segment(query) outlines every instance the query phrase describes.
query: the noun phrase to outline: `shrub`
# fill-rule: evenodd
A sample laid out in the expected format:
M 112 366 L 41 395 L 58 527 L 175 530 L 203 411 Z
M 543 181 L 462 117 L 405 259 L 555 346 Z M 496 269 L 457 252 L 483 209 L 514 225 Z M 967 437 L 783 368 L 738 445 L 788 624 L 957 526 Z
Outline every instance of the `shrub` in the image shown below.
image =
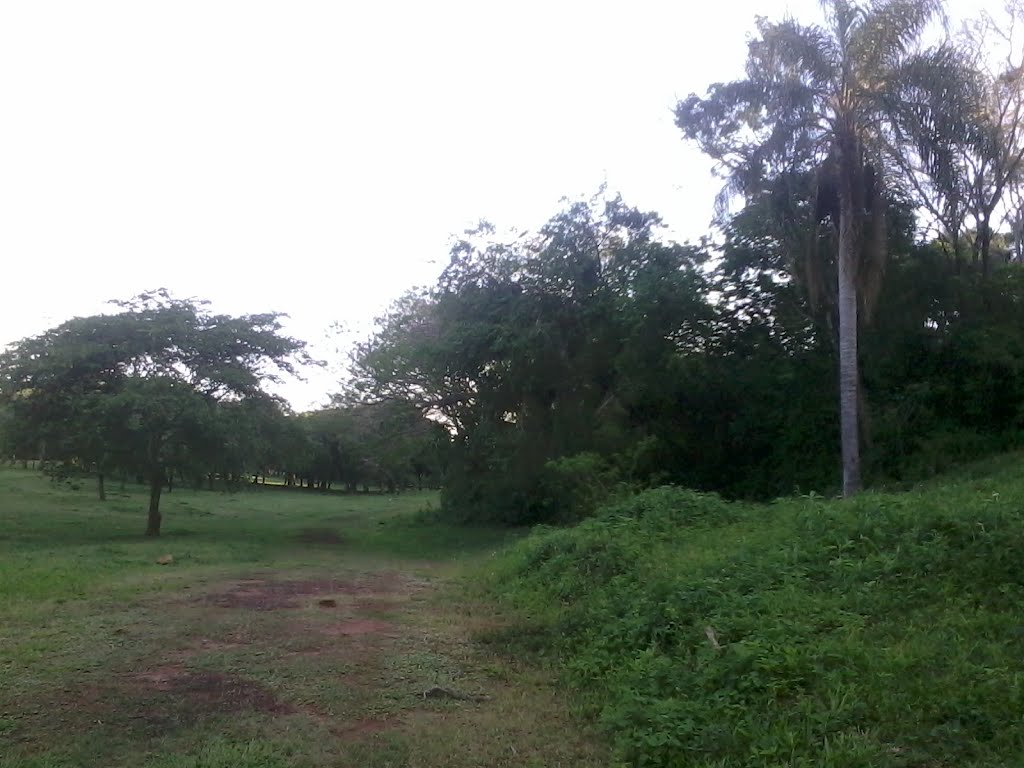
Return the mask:
M 564 457 L 547 462 L 539 484 L 540 505 L 545 511 L 543 516 L 546 521 L 558 524 L 576 523 L 592 515 L 601 504 L 609 500 L 617 491 L 622 493 L 617 471 L 604 459 L 596 453 L 581 453 L 576 455 Z

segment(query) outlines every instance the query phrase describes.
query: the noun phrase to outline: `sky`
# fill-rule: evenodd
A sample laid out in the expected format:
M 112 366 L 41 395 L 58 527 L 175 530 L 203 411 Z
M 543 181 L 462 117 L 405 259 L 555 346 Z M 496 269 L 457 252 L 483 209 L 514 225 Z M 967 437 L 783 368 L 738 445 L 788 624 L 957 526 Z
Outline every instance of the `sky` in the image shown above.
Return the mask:
M 286 332 L 310 342 L 312 352 L 331 364 L 277 390 L 299 410 L 323 404 L 345 368 L 345 344 L 370 332 L 372 318 L 408 288 L 431 283 L 445 262 L 451 238 L 484 217 L 502 227 L 535 228 L 558 210 L 560 198 L 590 195 L 603 183 L 633 206 L 660 212 L 675 240 L 697 239 L 708 230 L 717 185 L 707 159 L 683 141 L 671 114 L 677 100 L 740 74 L 755 15 L 817 20 L 818 0 L 721 0 L 709 4 L 674 0 L 559 0 L 388 2 L 223 0 L 11 1 L 0 6 L 0 345 L 35 334 L 72 317 L 110 310 L 105 302 L 163 286 L 179 297 L 207 298 L 216 312 L 287 312 Z M 951 13 L 973 14 L 976 3 L 958 0 Z

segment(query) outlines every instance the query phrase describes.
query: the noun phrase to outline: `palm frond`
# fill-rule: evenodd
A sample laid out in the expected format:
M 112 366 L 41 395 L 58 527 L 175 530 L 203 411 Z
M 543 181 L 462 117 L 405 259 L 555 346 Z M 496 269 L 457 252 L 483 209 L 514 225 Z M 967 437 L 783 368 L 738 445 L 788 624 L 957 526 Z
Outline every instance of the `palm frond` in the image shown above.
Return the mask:
M 952 183 L 956 165 L 966 146 L 980 149 L 990 140 L 981 118 L 985 107 L 983 102 L 984 86 L 977 72 L 954 46 L 944 45 L 908 58 L 894 71 L 890 88 L 880 97 L 885 110 L 891 117 L 891 125 L 904 142 L 916 150 L 927 172 L 941 183 Z
M 761 38 L 750 41 L 746 75 L 753 81 L 773 80 L 777 82 L 798 80 L 815 89 L 824 89 L 834 82 L 838 72 L 840 54 L 831 35 L 825 29 L 812 25 L 802 25 L 793 20 L 774 23 L 761 19 L 757 22 Z
M 899 65 L 903 58 L 913 53 L 913 48 L 930 24 L 943 16 L 943 0 L 871 0 L 851 39 L 850 53 L 860 72 L 868 76 L 866 86 L 878 85 L 885 81 L 885 74 Z
M 849 0 L 818 0 L 826 18 L 827 27 L 841 53 L 841 61 L 845 63 L 849 61 L 850 47 L 857 29 L 862 22 L 866 12 L 864 7 L 860 3 Z

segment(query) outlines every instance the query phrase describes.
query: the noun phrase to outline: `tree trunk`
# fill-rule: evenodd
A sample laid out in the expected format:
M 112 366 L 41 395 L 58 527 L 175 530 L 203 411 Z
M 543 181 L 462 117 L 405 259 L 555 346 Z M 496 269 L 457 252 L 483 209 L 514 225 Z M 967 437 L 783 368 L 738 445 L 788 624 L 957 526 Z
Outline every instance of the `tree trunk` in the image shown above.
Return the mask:
M 991 232 L 989 224 L 989 214 L 985 214 L 978 223 L 978 231 L 977 235 L 979 239 L 982 274 L 983 278 L 987 279 L 990 275 L 991 265 L 990 257 L 991 247 Z
M 150 496 L 148 514 L 148 520 L 146 532 L 146 536 L 159 536 L 161 527 L 162 516 L 159 510 L 159 505 L 164 483 L 163 471 L 156 470 L 151 474 L 150 487 Z
M 106 501 L 105 482 L 105 478 L 103 473 L 100 471 L 97 475 L 97 481 L 98 497 L 100 501 Z
M 858 242 L 854 205 L 844 205 L 840 217 L 838 268 L 839 349 L 839 378 L 841 445 L 843 473 L 843 495 L 848 498 L 861 490 L 859 435 L 858 313 L 857 280 L 857 264 Z M 849 198 L 840 203 L 852 202 Z

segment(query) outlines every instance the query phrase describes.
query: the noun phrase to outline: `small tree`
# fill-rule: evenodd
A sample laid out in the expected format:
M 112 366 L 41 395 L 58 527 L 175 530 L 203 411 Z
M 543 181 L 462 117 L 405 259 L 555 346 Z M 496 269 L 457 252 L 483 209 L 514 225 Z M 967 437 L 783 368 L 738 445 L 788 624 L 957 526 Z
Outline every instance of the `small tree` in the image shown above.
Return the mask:
M 163 289 L 117 303 L 119 313 L 73 319 L 39 336 L 22 340 L 0 356 L 0 392 L 10 408 L 11 418 L 24 431 L 35 431 L 47 445 L 49 457 L 74 461 L 101 474 L 114 466 L 146 476 L 150 489 L 146 535 L 158 536 L 161 528 L 160 500 L 163 487 L 172 469 L 215 462 L 226 441 L 223 426 L 232 422 L 216 416 L 228 403 L 267 397 L 260 387 L 281 372 L 295 373 L 295 363 L 307 361 L 304 342 L 282 335 L 279 312 L 234 317 L 209 313 L 204 302 L 174 299 Z

